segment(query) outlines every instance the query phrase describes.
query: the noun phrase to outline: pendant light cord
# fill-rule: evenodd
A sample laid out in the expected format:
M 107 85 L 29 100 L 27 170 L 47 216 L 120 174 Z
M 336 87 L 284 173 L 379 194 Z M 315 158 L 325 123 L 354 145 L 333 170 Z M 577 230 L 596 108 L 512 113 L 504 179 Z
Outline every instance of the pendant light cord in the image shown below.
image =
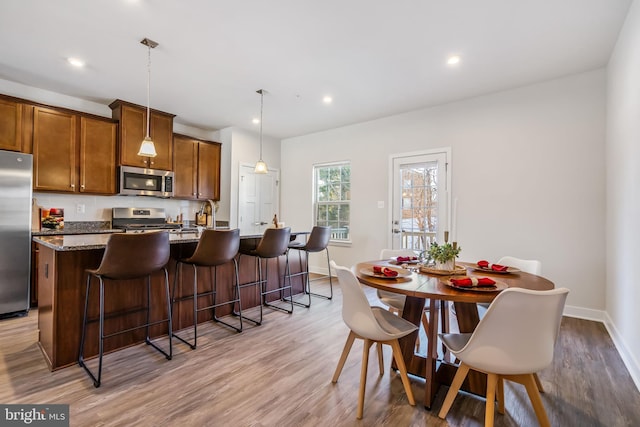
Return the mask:
M 260 121 L 260 160 L 262 161 L 262 138 L 263 118 L 263 92 L 262 88 L 260 92 L 261 96 L 261 102 Z
M 151 46 L 148 46 L 148 70 L 147 93 L 147 115 L 146 120 L 147 118 L 146 137 L 150 139 L 150 90 L 151 68 Z

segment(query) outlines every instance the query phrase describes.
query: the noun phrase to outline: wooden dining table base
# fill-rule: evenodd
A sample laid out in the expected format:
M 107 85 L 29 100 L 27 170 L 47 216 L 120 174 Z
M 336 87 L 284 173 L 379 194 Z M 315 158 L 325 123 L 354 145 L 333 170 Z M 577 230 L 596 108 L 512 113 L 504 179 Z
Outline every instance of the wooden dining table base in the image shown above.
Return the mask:
M 418 333 L 417 331 L 399 340 L 404 358 L 407 362 L 407 370 L 410 374 L 425 378 L 427 386 L 425 390 L 424 405 L 429 410 L 441 383 L 449 385 L 456 373 L 457 365 L 446 360 L 439 359 L 438 352 L 438 338 L 428 339 L 426 352 L 425 356 L 415 353 L 415 343 Z M 479 320 L 476 304 L 454 302 L 455 309 L 458 314 L 459 328 L 461 333 L 473 332 Z M 428 337 L 438 337 L 440 320 L 444 317 L 441 310 L 448 310 L 448 306 L 445 301 L 438 300 L 431 298 L 429 302 L 429 329 L 426 333 Z M 474 371 L 470 371 L 461 388 L 471 393 L 483 396 L 486 394 L 486 374 Z M 419 323 L 425 303 L 425 299 L 407 296 L 402 317 L 414 323 Z

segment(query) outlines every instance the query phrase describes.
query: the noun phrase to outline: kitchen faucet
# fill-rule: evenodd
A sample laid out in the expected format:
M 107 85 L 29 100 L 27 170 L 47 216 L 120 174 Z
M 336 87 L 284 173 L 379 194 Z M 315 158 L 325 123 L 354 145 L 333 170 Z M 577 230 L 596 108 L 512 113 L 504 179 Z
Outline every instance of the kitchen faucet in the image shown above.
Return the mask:
M 210 206 L 211 210 L 211 214 L 212 224 L 211 228 L 215 230 L 216 228 L 216 204 L 213 200 L 209 199 L 207 199 L 206 204 L 207 202 Z

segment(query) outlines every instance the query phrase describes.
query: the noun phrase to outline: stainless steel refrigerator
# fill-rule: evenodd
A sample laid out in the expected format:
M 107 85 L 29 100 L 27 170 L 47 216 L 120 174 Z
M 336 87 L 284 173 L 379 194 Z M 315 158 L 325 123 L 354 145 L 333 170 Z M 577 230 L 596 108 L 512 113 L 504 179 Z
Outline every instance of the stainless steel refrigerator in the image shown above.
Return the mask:
M 0 318 L 25 314 L 29 310 L 30 299 L 31 239 L 32 177 L 32 155 L 6 151 L 0 151 Z

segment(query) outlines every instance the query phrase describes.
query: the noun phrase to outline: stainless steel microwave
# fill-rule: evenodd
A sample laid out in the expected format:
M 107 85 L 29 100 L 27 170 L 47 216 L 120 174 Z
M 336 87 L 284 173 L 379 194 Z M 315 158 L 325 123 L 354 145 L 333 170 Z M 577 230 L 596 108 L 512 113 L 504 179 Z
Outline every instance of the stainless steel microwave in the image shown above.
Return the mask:
M 119 195 L 137 195 L 152 196 L 166 198 L 173 196 L 174 173 L 171 171 L 150 169 L 126 166 L 119 166 Z

